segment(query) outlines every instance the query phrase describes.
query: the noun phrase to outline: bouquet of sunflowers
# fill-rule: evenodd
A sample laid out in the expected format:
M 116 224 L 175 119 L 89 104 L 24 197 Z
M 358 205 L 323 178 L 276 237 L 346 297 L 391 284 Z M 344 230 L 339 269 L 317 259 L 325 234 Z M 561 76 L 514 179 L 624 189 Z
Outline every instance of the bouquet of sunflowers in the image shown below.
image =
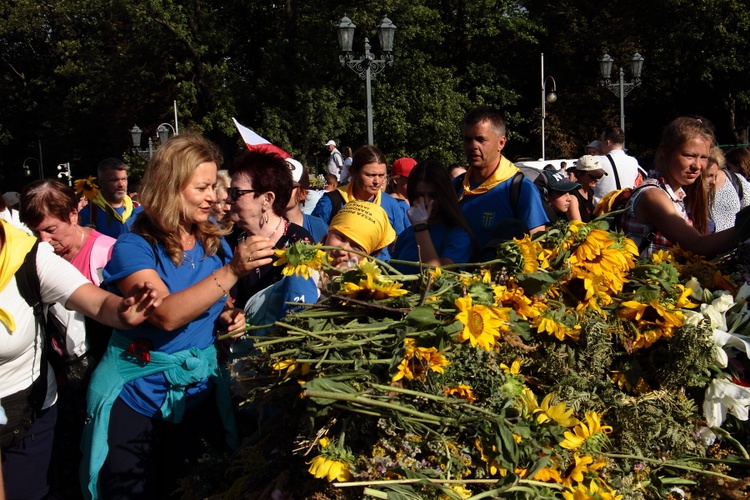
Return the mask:
M 332 498 L 444 499 L 483 498 L 561 499 L 747 498 L 750 488 L 747 423 L 750 389 L 743 386 L 750 348 L 746 286 L 739 290 L 717 265 L 679 251 L 657 253 L 648 260 L 639 259 L 633 242 L 597 221 L 588 224 L 559 222 L 543 234 L 501 244 L 493 262 L 428 268 L 415 263 L 414 274 L 401 274 L 386 264 L 368 258 L 346 272 L 334 273 L 320 247 L 295 245 L 278 261 L 286 274 L 320 272 L 322 299 L 274 324 L 268 335 L 252 337 L 256 327 L 248 327 L 246 354 L 236 356 L 233 365 L 246 441 L 223 476 L 222 498 Z

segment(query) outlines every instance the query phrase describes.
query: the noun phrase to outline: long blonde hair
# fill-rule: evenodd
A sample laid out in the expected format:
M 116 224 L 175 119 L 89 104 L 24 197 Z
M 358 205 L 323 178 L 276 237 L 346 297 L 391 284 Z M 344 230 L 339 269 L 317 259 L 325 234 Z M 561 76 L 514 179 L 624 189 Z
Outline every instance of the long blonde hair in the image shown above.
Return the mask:
M 710 150 L 716 142 L 712 124 L 704 118 L 685 116 L 674 119 L 664 130 L 655 158 L 655 166 L 658 171 L 666 174 L 673 157 L 685 143 L 693 139 L 701 139 L 707 142 Z M 709 226 L 709 208 L 708 195 L 704 180 L 703 171 L 697 180 L 693 183 L 683 187 L 686 194 L 685 204 L 695 229 L 702 234 L 707 234 Z
M 179 226 L 187 218 L 187 208 L 183 196 L 183 191 L 189 184 L 197 167 L 202 163 L 213 162 L 219 167 L 224 160 L 219 149 L 214 143 L 197 133 L 184 133 L 172 137 L 159 147 L 149 164 L 141 183 L 140 200 L 144 210 L 138 217 L 133 225 L 132 231 L 142 236 L 152 244 L 162 244 L 171 261 L 178 267 L 183 261 L 183 251 Z M 202 243 L 206 255 L 215 255 L 220 247 L 222 235 L 227 232 L 210 221 L 195 224 L 195 237 Z

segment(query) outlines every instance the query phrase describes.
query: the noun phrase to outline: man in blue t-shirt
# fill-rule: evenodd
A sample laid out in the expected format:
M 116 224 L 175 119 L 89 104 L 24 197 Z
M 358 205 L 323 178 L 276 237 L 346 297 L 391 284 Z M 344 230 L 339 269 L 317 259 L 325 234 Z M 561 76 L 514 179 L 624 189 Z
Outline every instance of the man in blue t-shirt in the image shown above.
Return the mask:
M 116 239 L 120 234 L 127 232 L 134 221 L 137 214 L 141 212 L 142 208 L 133 202 L 127 193 L 128 185 L 128 174 L 129 166 L 115 158 L 107 158 L 99 163 L 97 171 L 97 184 L 99 192 L 94 199 L 79 212 L 79 225 L 94 227 L 99 232 Z
M 463 121 L 463 138 L 464 150 L 467 160 L 468 170 L 464 176 L 457 177 L 454 181 L 461 209 L 475 236 L 481 249 L 488 242 L 493 227 L 508 219 L 519 219 L 526 227 L 530 234 L 544 230 L 548 221 L 539 192 L 530 179 L 521 177 L 517 200 L 512 200 L 512 185 L 515 174 L 519 172 L 518 168 L 501 154 L 506 142 L 506 126 L 504 117 L 499 110 L 486 106 L 480 106 L 468 112 Z

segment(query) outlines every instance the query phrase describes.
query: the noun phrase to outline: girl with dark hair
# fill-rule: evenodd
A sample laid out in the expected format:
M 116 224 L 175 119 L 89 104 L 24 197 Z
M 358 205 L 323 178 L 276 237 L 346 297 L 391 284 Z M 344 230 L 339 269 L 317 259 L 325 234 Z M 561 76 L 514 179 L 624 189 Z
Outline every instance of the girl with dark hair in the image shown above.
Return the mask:
M 416 261 L 432 266 L 471 262 L 477 250 L 476 242 L 459 206 L 448 171 L 443 164 L 436 160 L 427 160 L 416 165 L 410 172 L 407 188 L 407 194 L 411 207 L 407 212 L 412 224 L 398 236 L 392 258 L 399 260 Z M 415 268 L 409 265 L 393 263 L 400 272 L 411 273 L 415 272 Z

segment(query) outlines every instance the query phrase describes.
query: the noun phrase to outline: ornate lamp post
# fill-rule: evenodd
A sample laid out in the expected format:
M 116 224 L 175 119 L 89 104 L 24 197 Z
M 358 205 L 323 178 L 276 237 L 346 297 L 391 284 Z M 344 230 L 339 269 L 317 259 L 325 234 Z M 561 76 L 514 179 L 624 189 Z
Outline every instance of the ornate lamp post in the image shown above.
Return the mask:
M 542 105 L 541 110 L 541 124 L 542 146 L 542 161 L 545 161 L 545 130 L 546 108 L 546 103 L 552 104 L 557 100 L 555 79 L 550 75 L 545 78 L 544 69 L 544 56 L 542 52 L 541 57 L 541 101 Z M 552 83 L 552 90 L 547 94 L 546 85 L 549 79 Z
M 57 165 L 57 170 L 59 170 L 57 177 L 61 179 L 65 177 L 70 187 L 73 183 L 72 178 L 72 174 L 70 166 L 70 163 L 63 163 Z
M 372 145 L 374 141 L 371 90 L 371 77 L 375 75 L 393 63 L 393 44 L 396 27 L 386 16 L 377 27 L 380 46 L 382 53 L 379 59 L 370 51 L 369 38 L 365 38 L 365 52 L 363 56 L 355 58 L 352 53 L 353 38 L 356 27 L 348 17 L 344 16 L 337 27 L 339 44 L 341 52 L 339 59 L 342 66 L 351 68 L 358 76 L 366 81 L 367 122 L 368 144 Z
M 171 129 L 171 131 L 173 136 L 178 134 L 175 129 L 171 124 L 165 122 L 160 124 L 157 128 L 156 132 L 159 140 L 159 144 L 162 144 L 167 141 L 170 136 L 169 133 Z
M 624 68 L 620 65 L 619 72 L 619 82 L 614 83 L 610 83 L 610 78 L 614 59 L 606 53 L 599 61 L 600 65 L 600 72 L 602 79 L 601 85 L 606 88 L 619 97 L 620 105 L 620 127 L 623 132 L 625 131 L 624 99 L 631 91 L 641 84 L 641 75 L 644 59 L 639 53 L 635 53 L 631 61 L 631 69 L 633 80 L 629 82 L 624 81 Z
M 141 143 L 142 131 L 137 125 L 135 125 L 130 131 L 132 142 L 133 148 L 132 146 L 133 153 L 139 155 L 144 158 L 149 159 L 153 156 L 153 151 L 154 151 L 152 138 L 150 136 L 148 139 L 148 149 L 141 149 L 140 147 Z

